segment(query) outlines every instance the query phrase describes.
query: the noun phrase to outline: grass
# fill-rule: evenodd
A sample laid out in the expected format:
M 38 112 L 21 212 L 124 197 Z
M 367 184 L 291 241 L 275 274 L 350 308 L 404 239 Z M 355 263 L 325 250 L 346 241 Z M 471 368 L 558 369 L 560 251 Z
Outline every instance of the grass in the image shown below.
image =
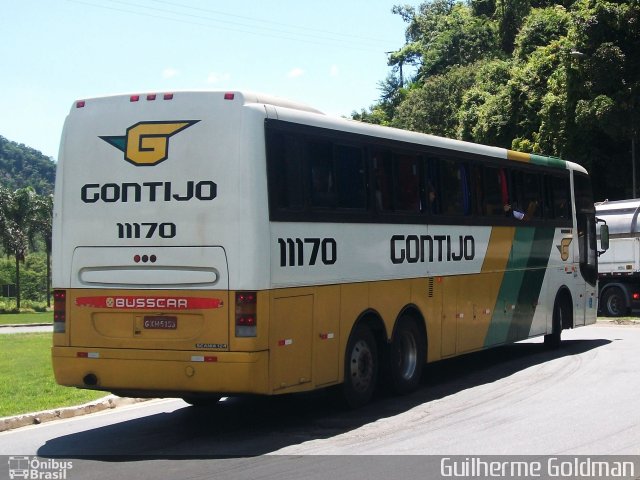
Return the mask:
M 9 314 L 0 314 L 0 325 L 19 324 L 48 323 L 53 323 L 53 312 L 45 312 L 43 313 L 31 313 Z
M 28 333 L 26 334 L 6 334 L 0 335 L 0 417 L 7 416 L 81 404 L 103 397 L 106 393 L 59 386 L 55 383 L 51 363 L 51 333 Z

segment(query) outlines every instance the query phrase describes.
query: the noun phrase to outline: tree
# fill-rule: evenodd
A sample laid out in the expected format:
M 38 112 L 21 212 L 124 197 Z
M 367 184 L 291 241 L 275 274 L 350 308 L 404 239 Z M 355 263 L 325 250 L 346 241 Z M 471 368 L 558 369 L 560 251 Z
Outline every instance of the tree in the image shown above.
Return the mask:
M 15 258 L 16 278 L 16 307 L 20 309 L 21 298 L 20 287 L 20 265 L 24 260 L 30 244 L 33 245 L 37 231 L 34 214 L 36 193 L 30 186 L 10 192 L 4 187 L 1 193 L 3 199 L 1 206 L 3 211 L 2 216 L 4 227 L 1 232 L 3 246 L 6 253 L 11 255 Z
M 40 235 L 44 242 L 46 253 L 46 289 L 47 307 L 51 306 L 50 292 L 51 288 L 51 260 L 50 262 L 52 247 L 52 228 L 53 206 L 53 195 L 47 195 L 45 196 L 36 196 L 34 200 L 33 211 L 33 225 L 36 232 Z

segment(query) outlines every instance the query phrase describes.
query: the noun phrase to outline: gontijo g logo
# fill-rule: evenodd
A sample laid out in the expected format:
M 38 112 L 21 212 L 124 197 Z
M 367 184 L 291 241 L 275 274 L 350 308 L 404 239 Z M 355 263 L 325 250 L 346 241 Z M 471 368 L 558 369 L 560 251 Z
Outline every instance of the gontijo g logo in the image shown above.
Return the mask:
M 129 162 L 137 166 L 154 166 L 168 158 L 169 138 L 174 135 L 199 122 L 199 120 L 185 120 L 183 121 L 154 121 L 140 122 L 128 128 L 126 132 L 126 136 L 100 136 L 100 138 L 115 147 L 124 152 L 124 159 Z

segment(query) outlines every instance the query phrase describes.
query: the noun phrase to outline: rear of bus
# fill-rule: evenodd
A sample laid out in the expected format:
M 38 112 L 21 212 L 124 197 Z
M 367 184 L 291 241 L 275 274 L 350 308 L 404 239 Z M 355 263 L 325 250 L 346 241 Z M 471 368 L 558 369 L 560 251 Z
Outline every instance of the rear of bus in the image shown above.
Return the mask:
M 76 101 L 64 126 L 57 170 L 54 215 L 54 304 L 53 367 L 58 384 L 143 396 L 186 396 L 207 393 L 267 393 L 268 366 L 266 313 L 261 312 L 260 290 L 268 288 L 268 218 L 264 150 L 265 107 L 239 93 L 211 92 L 188 92 L 169 94 L 124 95 Z

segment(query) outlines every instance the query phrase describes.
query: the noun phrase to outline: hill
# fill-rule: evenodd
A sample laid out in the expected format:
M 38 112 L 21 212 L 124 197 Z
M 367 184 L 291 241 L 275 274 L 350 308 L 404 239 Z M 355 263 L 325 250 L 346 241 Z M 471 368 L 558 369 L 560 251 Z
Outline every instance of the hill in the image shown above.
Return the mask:
M 0 135 L 0 184 L 13 190 L 27 186 L 32 186 L 39 195 L 47 195 L 53 193 L 56 165 L 52 158 L 44 155 L 39 151 L 24 145 L 9 140 Z

